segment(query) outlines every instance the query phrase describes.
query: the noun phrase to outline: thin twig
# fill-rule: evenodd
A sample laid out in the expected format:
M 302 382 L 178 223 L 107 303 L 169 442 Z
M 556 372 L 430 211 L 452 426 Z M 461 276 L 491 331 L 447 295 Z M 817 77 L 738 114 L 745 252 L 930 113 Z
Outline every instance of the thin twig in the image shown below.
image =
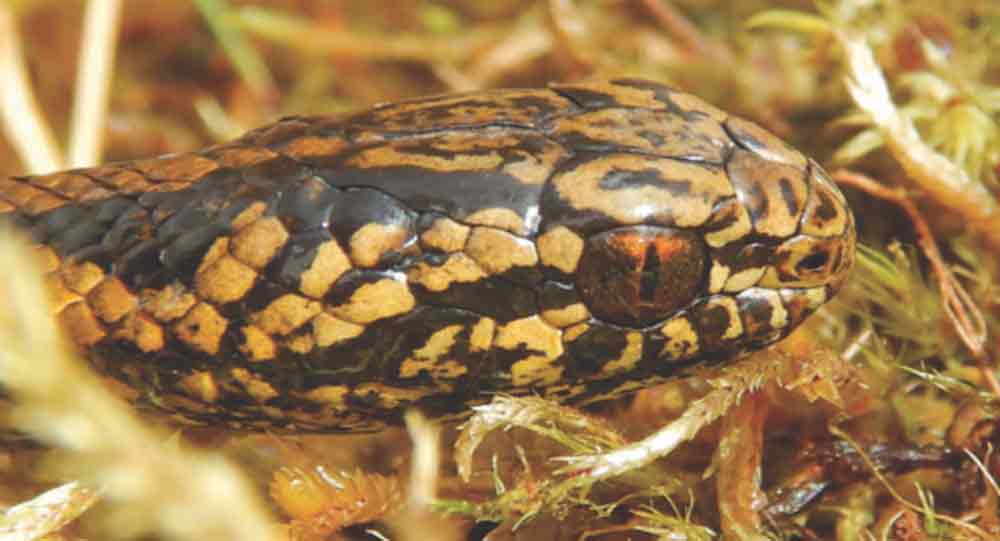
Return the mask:
M 878 198 L 892 203 L 898 206 L 906 213 L 914 228 L 917 238 L 917 243 L 927 259 L 937 279 L 938 287 L 946 313 L 962 342 L 974 357 L 991 392 L 1000 398 L 1000 385 L 991 367 L 985 347 L 987 332 L 985 319 L 971 297 L 944 262 L 930 228 L 917 208 L 901 188 L 890 188 L 862 174 L 846 170 L 837 170 L 832 175 L 834 180 L 840 184 L 851 186 Z
M 0 3 L 0 87 L 0 117 L 5 135 L 24 164 L 28 173 L 45 173 L 60 169 L 62 165 L 61 155 L 56 142 L 41 113 L 30 84 L 21 47 L 21 40 L 14 15 L 8 3 Z

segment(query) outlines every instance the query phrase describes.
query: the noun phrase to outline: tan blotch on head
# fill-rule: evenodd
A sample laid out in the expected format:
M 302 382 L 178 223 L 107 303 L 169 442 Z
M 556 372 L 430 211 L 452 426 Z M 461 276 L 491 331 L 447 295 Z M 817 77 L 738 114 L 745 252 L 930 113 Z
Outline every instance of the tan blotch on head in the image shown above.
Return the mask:
M 63 266 L 59 271 L 60 277 L 62 281 L 69 290 L 81 295 L 85 295 L 99 283 L 104 279 L 104 273 L 100 267 L 90 262 L 86 262 L 79 264 L 64 260 Z
M 278 396 L 278 392 L 272 385 L 265 381 L 259 376 L 243 368 L 235 368 L 230 371 L 231 376 L 237 381 L 241 383 L 249 396 L 259 403 L 264 403 Z
M 709 276 L 708 293 L 716 293 L 721 292 L 730 276 L 731 271 L 730 267 L 717 261 L 714 261 L 709 272 Z
M 538 140 L 543 147 L 540 151 L 536 149 L 530 152 L 521 148 L 514 152 L 517 157 L 506 162 L 502 168 L 503 172 L 507 173 L 522 183 L 528 185 L 541 185 L 550 177 L 557 163 L 568 154 L 567 150 L 561 145 L 555 143 L 547 138 L 539 138 Z
M 178 284 L 169 284 L 160 290 L 146 289 L 140 293 L 140 305 L 143 310 L 153 315 L 153 317 L 162 322 L 169 322 L 183 317 L 198 302 L 197 297 Z
M 293 158 L 305 158 L 334 156 L 351 146 L 349 142 L 344 139 L 330 136 L 303 136 L 291 140 L 281 146 L 281 153 Z
M 75 343 L 84 347 L 88 347 L 102 340 L 107 334 L 105 329 L 86 302 L 77 302 L 66 307 L 59 315 L 60 323 Z
M 239 213 L 230 224 L 232 231 L 238 231 L 248 226 L 262 217 L 267 210 L 268 206 L 265 202 L 258 201 L 252 203 Z
M 568 91 L 582 90 L 594 93 L 607 95 L 614 99 L 615 104 L 621 106 L 654 109 L 663 109 L 667 106 L 660 100 L 652 89 L 644 89 L 608 81 L 589 81 L 579 83 L 551 85 L 557 89 L 564 89 Z
M 399 378 L 412 378 L 426 372 L 433 380 L 454 379 L 468 373 L 468 368 L 458 359 L 453 358 L 451 354 L 456 343 L 458 334 L 464 330 L 464 325 L 454 324 L 438 330 L 431 335 L 422 346 L 415 349 L 401 364 L 399 370 Z
M 251 315 L 250 320 L 265 333 L 272 335 L 286 336 L 305 324 L 322 310 L 321 303 L 298 295 L 290 294 L 285 294 L 271 302 L 266 308 Z
M 110 277 L 103 280 L 88 293 L 87 300 L 99 318 L 108 323 L 113 323 L 118 321 L 138 307 L 138 299 L 125 285 L 118 277 Z
M 195 276 L 195 289 L 201 298 L 221 304 L 232 302 L 242 299 L 252 288 L 258 275 L 252 268 L 228 253 L 229 239 L 220 237 L 209 250 L 198 269 Z
M 252 268 L 260 270 L 266 266 L 278 253 L 288 241 L 289 234 L 279 219 L 275 217 L 266 217 L 257 220 L 239 230 L 232 238 L 230 250 L 234 257 Z
M 197 371 L 183 377 L 179 382 L 179 387 L 190 396 L 203 402 L 208 403 L 213 403 L 219 399 L 221 393 L 217 384 L 212 374 L 206 371 Z
M 668 157 L 683 157 L 719 164 L 723 162 L 727 150 L 732 144 L 730 139 L 718 121 L 705 116 L 688 117 L 662 110 L 623 108 L 604 108 L 558 119 L 553 124 L 552 136 L 558 138 L 566 137 L 572 140 L 579 138 L 597 145 L 603 143 L 608 146 L 620 148 L 631 148 L 648 153 Z
M 802 218 L 800 233 L 816 237 L 836 237 L 844 234 L 850 223 L 849 211 L 843 196 L 823 170 L 814 163 L 810 163 L 810 170 L 811 192 Z
M 602 378 L 609 377 L 619 374 L 626 373 L 634 369 L 642 357 L 643 351 L 643 336 L 641 332 L 637 331 L 629 331 L 625 333 L 626 342 L 624 347 L 616 358 L 612 359 L 604 364 L 598 377 Z
M 498 207 L 483 209 L 472 213 L 465 217 L 464 221 L 469 224 L 505 230 L 518 235 L 526 235 L 529 227 L 520 214 L 510 209 Z
M 734 192 L 726 175 L 721 169 L 669 159 L 659 159 L 644 155 L 623 153 L 606 155 L 561 171 L 553 177 L 552 184 L 561 199 L 577 210 L 593 210 L 601 212 L 621 224 L 637 224 L 653 220 L 661 224 L 687 228 L 702 226 L 710 217 L 717 202 Z M 629 173 L 638 175 L 633 183 Z M 607 186 L 609 180 L 621 185 Z
M 678 360 L 689 359 L 699 352 L 699 336 L 687 316 L 680 316 L 667 321 L 661 328 L 661 332 L 667 339 L 659 355 L 670 360 Z
M 131 167 L 142 172 L 149 178 L 164 181 L 177 181 L 192 182 L 219 168 L 218 162 L 193 154 L 174 154 L 159 157 L 135 161 L 131 163 Z
M 372 283 L 364 284 L 357 288 L 345 303 L 331 308 L 330 312 L 336 316 L 358 324 L 367 324 L 382 319 L 406 313 L 413 309 L 416 304 L 416 300 L 405 282 L 391 278 L 385 278 Z
M 272 360 L 277 356 L 278 346 L 273 337 L 258 327 L 252 325 L 248 325 L 241 328 L 243 336 L 243 341 L 239 346 L 239 350 L 251 360 L 255 362 Z
M 529 267 L 537 264 L 538 258 L 534 244 L 529 241 L 496 229 L 483 227 L 474 227 L 471 233 L 464 251 L 473 259 L 489 274 L 500 274 L 506 272 L 515 267 Z
M 539 258 L 543 264 L 557 269 L 567 274 L 571 274 L 575 272 L 584 247 L 584 240 L 578 235 L 564 226 L 557 226 L 545 232 L 536 239 Z
M 228 320 L 224 317 L 212 306 L 206 303 L 199 303 L 173 326 L 173 332 L 179 339 L 194 349 L 213 355 L 218 353 L 222 337 L 228 326 Z
M 556 364 L 556 360 L 563 354 L 563 347 L 561 335 L 559 330 L 547 324 L 536 315 L 512 321 L 499 327 L 494 342 L 494 347 L 511 351 L 527 350 L 522 357 L 513 363 L 510 369 L 512 384 L 517 387 L 550 385 L 558 382 L 564 370 L 563 366 Z
M 433 250 L 437 250 L 447 253 L 456 252 L 463 249 L 470 233 L 471 229 L 469 226 L 462 224 L 448 218 L 436 218 L 428 229 L 423 232 L 420 237 L 420 242 L 426 249 Z
M 719 205 L 713 210 L 713 215 L 706 226 L 704 237 L 707 244 L 714 248 L 720 248 L 732 242 L 741 240 L 753 231 L 753 227 L 749 213 L 739 199 L 734 197 Z
M 805 181 L 803 170 L 777 161 L 768 161 L 746 150 L 735 150 L 727 164 L 729 176 L 742 202 L 749 210 L 755 231 L 760 234 L 780 238 L 788 237 L 796 232 L 799 219 L 805 206 L 808 187 Z
M 766 267 L 755 267 L 741 270 L 731 275 L 727 280 L 723 289 L 725 292 L 738 292 L 753 286 L 759 281 L 765 272 Z
M 264 161 L 276 158 L 278 154 L 265 147 L 259 146 L 247 146 L 239 145 L 225 146 L 211 148 L 208 153 L 220 166 L 235 168 L 247 167 Z
M 321 313 L 312 319 L 313 335 L 316 345 L 320 347 L 330 347 L 358 336 L 364 332 L 365 327 L 360 325 L 336 318 L 329 314 L 325 313 Z
M 374 223 L 367 223 L 352 234 L 349 243 L 352 262 L 359 267 L 370 268 L 376 266 L 385 254 L 402 249 L 410 237 L 410 233 L 408 229 L 394 225 L 389 225 Z
M 165 333 L 163 327 L 154 320 L 147 314 L 131 312 L 113 334 L 115 338 L 131 342 L 144 352 L 161 351 L 165 346 Z
M 488 276 L 479 265 L 464 253 L 454 253 L 449 255 L 445 261 L 439 265 L 431 265 L 424 261 L 418 263 L 407 270 L 407 279 L 412 283 L 417 284 L 432 292 L 441 292 L 447 290 L 454 283 L 472 283 Z
M 342 275 L 352 268 L 351 261 L 335 239 L 324 241 L 317 249 L 315 257 L 309 267 L 300 276 L 300 290 L 309 297 L 317 299 L 322 298 Z
M 460 153 L 451 153 L 446 156 L 435 153 L 421 153 L 419 147 L 413 148 L 405 148 L 415 146 L 410 142 L 375 146 L 357 153 L 349 159 L 347 165 L 363 169 L 382 167 L 389 165 L 396 167 L 410 166 L 436 172 L 450 172 L 491 170 L 503 164 L 503 157 L 497 152 L 464 154 Z
M 561 329 L 565 328 L 586 320 L 590 319 L 591 315 L 585 304 L 581 302 L 577 302 L 561 308 L 544 310 L 542 311 L 541 316 L 548 324 Z

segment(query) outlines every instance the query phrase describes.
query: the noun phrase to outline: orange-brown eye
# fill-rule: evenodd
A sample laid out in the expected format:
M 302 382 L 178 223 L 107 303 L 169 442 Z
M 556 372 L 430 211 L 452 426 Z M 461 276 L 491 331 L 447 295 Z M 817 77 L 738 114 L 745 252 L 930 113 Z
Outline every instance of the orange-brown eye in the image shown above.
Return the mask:
M 701 291 L 706 267 L 706 248 L 698 235 L 685 231 L 653 226 L 633 226 L 615 229 L 592 236 L 586 242 L 578 269 L 577 288 L 592 314 L 606 322 L 632 327 L 644 327 L 662 320 L 690 303 Z

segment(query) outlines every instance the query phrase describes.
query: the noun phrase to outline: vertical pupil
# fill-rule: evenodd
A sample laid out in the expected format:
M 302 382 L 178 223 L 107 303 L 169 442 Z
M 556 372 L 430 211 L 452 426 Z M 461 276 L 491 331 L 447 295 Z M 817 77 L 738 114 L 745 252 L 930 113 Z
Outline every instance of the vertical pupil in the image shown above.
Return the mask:
M 640 298 L 650 302 L 653 298 L 659 281 L 659 276 L 660 264 L 659 255 L 653 242 L 647 245 L 640 280 Z

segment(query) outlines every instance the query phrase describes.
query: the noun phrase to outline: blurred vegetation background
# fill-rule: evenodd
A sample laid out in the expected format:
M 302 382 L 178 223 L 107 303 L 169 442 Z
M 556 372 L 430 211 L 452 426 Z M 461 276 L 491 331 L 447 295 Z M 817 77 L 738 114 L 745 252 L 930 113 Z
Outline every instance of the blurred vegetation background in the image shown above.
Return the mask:
M 823 1 L 703 0 L 190 0 L 158 1 L 6 0 L 0 7 L 0 95 L 4 134 L 0 139 L 0 176 L 191 150 L 225 140 L 284 115 L 349 112 L 376 103 L 430 94 L 628 76 L 667 82 L 762 125 L 835 172 L 851 200 L 863 242 L 854 278 L 841 295 L 773 353 L 797 367 L 812 366 L 809 384 L 767 388 L 771 412 L 766 423 L 745 407 L 652 470 L 605 491 L 561 493 L 550 484 L 551 456 L 567 454 L 565 443 L 574 439 L 551 426 L 488 441 L 472 484 L 461 482 L 450 464 L 442 470 L 441 492 L 460 527 L 412 529 L 458 540 L 501 524 L 488 539 L 696 539 L 712 539 L 719 531 L 734 539 L 995 539 L 1000 533 L 998 434 L 997 338 L 1000 160 L 1000 6 L 995 0 L 829 0 Z M 261 437 L 227 445 L 265 495 L 269 482 L 274 516 L 306 524 L 292 538 L 326 538 L 338 526 L 371 521 L 400 505 L 395 476 L 410 464 L 399 452 L 410 444 L 404 433 L 368 437 L 300 439 L 289 445 Z M 681 414 L 691 401 L 712 391 L 693 377 L 603 408 L 625 439 L 599 423 L 581 430 L 605 445 L 639 438 Z M 11 504 L 36 493 L 57 475 L 48 473 L 19 486 L 23 460 L 13 451 L 5 457 L 3 501 Z M 737 474 L 725 445 L 764 457 Z M 763 431 L 760 440 L 726 439 L 743 420 Z M 542 424 L 572 417 L 565 411 L 529 404 Z M 85 39 L 89 18 L 108 22 L 112 31 Z M 352 519 L 334 513 L 361 500 L 370 504 Z M 73 105 L 85 85 L 99 90 L 90 105 Z M 731 474 L 733 484 L 712 485 L 704 473 Z M 286 494 L 292 485 L 308 487 L 303 502 Z M 320 475 L 320 462 L 354 473 Z M 117 528 L 112 537 L 128 537 L 142 527 Z M 114 58 L 113 70 L 100 70 L 101 59 Z

